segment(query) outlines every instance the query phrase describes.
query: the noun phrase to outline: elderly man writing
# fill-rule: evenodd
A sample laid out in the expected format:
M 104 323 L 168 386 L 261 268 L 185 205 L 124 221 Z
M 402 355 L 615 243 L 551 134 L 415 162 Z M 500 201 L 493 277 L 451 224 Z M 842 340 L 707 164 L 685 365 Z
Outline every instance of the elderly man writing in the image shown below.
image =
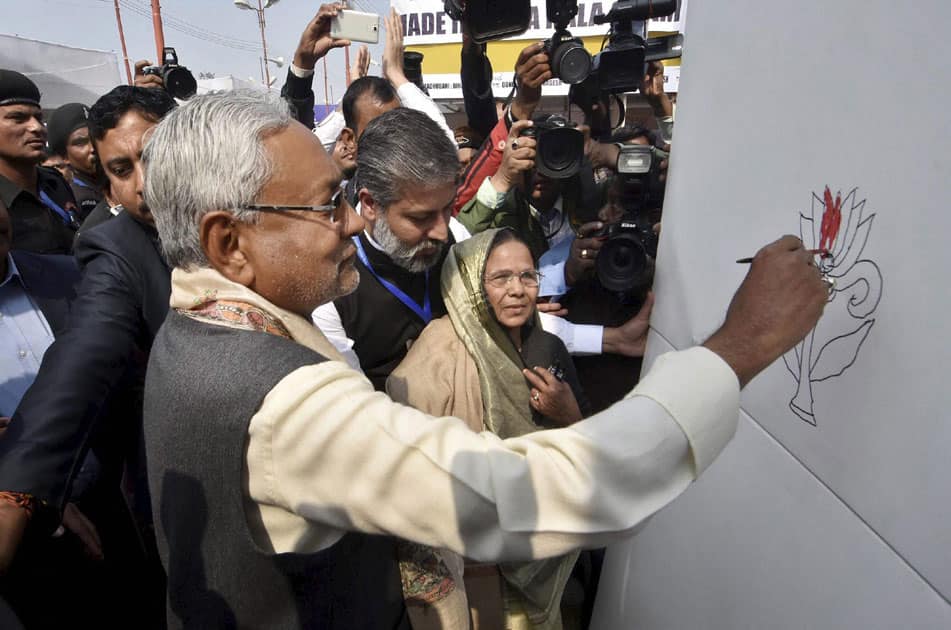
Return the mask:
M 703 346 L 663 356 L 629 396 L 607 410 L 570 427 L 507 439 L 471 432 L 459 418 L 432 418 L 393 402 L 350 367 L 308 319 L 314 307 L 353 290 L 360 279 L 353 266 L 356 250 L 351 240 L 365 225 L 339 193 L 340 173 L 313 134 L 292 119 L 285 104 L 267 95 L 233 93 L 199 96 L 169 115 L 157 128 L 145 151 L 147 196 L 172 273 L 171 311 L 152 347 L 144 406 L 149 472 L 161 554 L 169 575 L 169 622 L 174 627 L 407 628 L 392 538 L 401 538 L 486 561 L 537 559 L 614 541 L 678 496 L 710 463 L 731 438 L 737 422 L 739 388 L 806 334 L 817 323 L 827 297 L 825 285 L 799 240 L 788 236 L 760 250 L 721 327 Z

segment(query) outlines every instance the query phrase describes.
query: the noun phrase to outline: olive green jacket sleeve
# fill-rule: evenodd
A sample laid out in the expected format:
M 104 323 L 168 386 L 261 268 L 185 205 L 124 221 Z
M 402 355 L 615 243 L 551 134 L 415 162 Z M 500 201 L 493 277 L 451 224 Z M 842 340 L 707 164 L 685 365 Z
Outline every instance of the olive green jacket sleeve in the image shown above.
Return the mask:
M 482 185 L 478 194 L 464 206 L 456 218 L 474 235 L 488 229 L 508 227 L 516 231 L 528 244 L 533 256 L 537 260 L 548 248 L 547 240 L 540 224 L 533 214 L 528 202 L 523 195 L 514 189 L 505 194 L 496 207 L 489 204 L 483 191 L 488 181 Z

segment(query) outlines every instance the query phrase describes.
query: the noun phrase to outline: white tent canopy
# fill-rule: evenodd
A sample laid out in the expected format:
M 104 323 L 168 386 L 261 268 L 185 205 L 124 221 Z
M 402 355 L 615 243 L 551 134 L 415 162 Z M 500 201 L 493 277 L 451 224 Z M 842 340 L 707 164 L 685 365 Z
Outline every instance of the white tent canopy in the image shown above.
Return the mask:
M 228 75 L 221 77 L 217 77 L 213 79 L 201 79 L 197 81 L 197 94 L 203 94 L 213 91 L 228 91 L 242 89 L 251 89 L 264 91 L 264 87 L 260 82 L 251 80 L 245 80 Z
M 0 68 L 15 70 L 24 74 L 36 83 L 41 93 L 43 109 L 53 109 L 69 102 L 77 102 L 90 105 L 102 95 L 116 86 L 125 83 L 117 54 L 112 52 L 71 47 L 59 44 L 29 39 L 13 35 L 0 34 Z

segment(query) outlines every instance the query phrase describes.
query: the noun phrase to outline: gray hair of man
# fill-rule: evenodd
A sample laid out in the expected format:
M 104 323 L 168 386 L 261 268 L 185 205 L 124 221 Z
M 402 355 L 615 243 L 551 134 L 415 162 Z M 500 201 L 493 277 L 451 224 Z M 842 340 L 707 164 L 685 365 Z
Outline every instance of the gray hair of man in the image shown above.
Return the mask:
M 406 188 L 418 186 L 429 188 L 456 181 L 459 165 L 456 146 L 433 120 L 421 112 L 400 106 L 383 114 L 369 122 L 360 139 L 357 152 L 357 189 L 366 188 L 383 212 L 390 205 L 400 199 Z
M 278 96 L 250 90 L 215 92 L 195 97 L 168 114 L 155 129 L 144 148 L 142 159 L 145 168 L 144 197 L 153 215 L 167 262 L 173 268 L 189 269 L 209 266 L 200 242 L 199 227 L 202 217 L 212 211 L 224 210 L 233 214 L 237 220 L 255 223 L 259 213 L 245 207 L 255 202 L 261 190 L 271 176 L 272 164 L 263 142 L 267 137 L 288 127 L 293 120 L 286 102 Z

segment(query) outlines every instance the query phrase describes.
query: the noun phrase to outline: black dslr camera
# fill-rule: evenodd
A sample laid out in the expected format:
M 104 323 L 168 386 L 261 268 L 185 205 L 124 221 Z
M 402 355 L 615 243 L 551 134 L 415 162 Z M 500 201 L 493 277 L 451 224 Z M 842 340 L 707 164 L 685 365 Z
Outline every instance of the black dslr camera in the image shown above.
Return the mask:
M 163 66 L 148 66 L 143 69 L 143 74 L 151 74 L 161 77 L 166 91 L 174 98 L 181 100 L 186 100 L 197 93 L 197 83 L 191 72 L 185 67 L 178 64 L 178 59 L 175 49 L 167 46 L 163 51 Z
M 575 175 L 580 169 L 584 154 L 584 137 L 575 124 L 558 115 L 535 119 L 533 126 L 523 129 L 519 135 L 536 138 L 536 170 L 547 177 L 554 179 L 564 179 Z
M 555 31 L 551 38 L 544 42 L 545 50 L 548 55 L 553 75 L 559 78 L 562 82 L 570 84 L 579 84 L 587 78 L 592 68 L 592 58 L 579 38 L 573 37 L 566 27 L 578 11 L 577 0 L 547 0 L 546 7 L 547 17 L 555 26 Z
M 595 265 L 598 278 L 604 288 L 616 294 L 623 303 L 640 294 L 652 284 L 658 239 L 652 227 L 656 220 L 650 214 L 663 205 L 664 184 L 660 180 L 660 161 L 668 157 L 667 153 L 647 145 L 620 145 L 616 179 L 612 183 L 617 202 L 625 212 L 618 222 L 607 225 L 596 236 L 606 238 L 598 254 Z

